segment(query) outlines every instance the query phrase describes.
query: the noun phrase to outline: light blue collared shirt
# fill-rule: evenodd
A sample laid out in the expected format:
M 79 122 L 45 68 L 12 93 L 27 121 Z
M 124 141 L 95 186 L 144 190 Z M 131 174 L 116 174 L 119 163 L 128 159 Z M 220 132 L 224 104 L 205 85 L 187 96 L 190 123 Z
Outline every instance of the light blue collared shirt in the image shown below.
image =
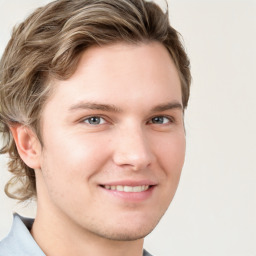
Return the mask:
M 18 215 L 19 214 L 14 214 L 13 218 L 13 222 L 11 230 L 6 238 L 3 239 L 0 243 L 0 256 L 46 256 L 35 241 L 31 235 L 29 230 L 30 230 L 34 221 L 34 219 L 26 218 L 24 218 Z
M 14 214 L 13 218 L 13 222 L 11 230 L 7 236 L 1 241 L 0 242 L 0 256 L 46 256 L 35 241 L 31 235 L 30 232 L 34 219 L 26 218 L 23 217 L 17 214 Z M 143 256 L 153 256 L 144 250 L 143 252 Z

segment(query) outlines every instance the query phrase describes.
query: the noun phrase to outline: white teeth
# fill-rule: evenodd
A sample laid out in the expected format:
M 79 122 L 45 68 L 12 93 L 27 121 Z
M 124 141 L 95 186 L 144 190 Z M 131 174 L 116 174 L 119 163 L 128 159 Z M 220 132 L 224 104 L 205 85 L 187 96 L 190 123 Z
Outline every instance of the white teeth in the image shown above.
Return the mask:
M 149 189 L 149 185 L 135 186 L 125 186 L 119 185 L 115 186 L 105 185 L 104 188 L 109 190 L 113 190 L 125 192 L 141 192 L 145 191 Z
M 128 186 L 124 186 L 124 192 L 133 192 L 133 187 Z
M 139 187 L 141 186 L 137 186 L 133 188 L 133 192 L 140 192 L 142 190 L 143 192 L 143 188 L 144 186 Z
M 118 185 L 117 187 L 116 185 L 116 190 L 119 191 L 124 191 L 124 190 L 123 186 Z

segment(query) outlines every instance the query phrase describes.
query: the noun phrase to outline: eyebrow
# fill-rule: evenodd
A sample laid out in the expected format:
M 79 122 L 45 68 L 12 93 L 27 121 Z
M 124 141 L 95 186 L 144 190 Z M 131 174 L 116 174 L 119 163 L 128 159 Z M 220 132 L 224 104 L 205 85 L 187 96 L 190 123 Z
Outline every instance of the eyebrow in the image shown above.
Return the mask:
M 154 107 L 153 106 L 152 112 L 160 112 L 173 109 L 179 109 L 183 111 L 183 107 L 181 103 L 177 102 L 168 102 L 170 103 L 161 104 Z
M 82 109 L 100 110 L 104 111 L 113 112 L 122 112 L 120 108 L 116 107 L 115 105 L 109 104 L 103 104 L 91 102 L 82 102 L 75 104 L 71 106 L 69 110 L 72 111 Z
M 78 103 L 73 105 L 68 109 L 71 111 L 73 111 L 81 109 L 100 110 L 103 111 L 119 113 L 123 111 L 122 110 L 116 106 L 111 104 L 104 104 L 92 102 L 80 102 Z M 173 109 L 178 109 L 183 110 L 182 104 L 178 102 L 169 102 L 167 103 L 161 104 L 156 106 L 151 109 L 151 112 L 160 112 Z

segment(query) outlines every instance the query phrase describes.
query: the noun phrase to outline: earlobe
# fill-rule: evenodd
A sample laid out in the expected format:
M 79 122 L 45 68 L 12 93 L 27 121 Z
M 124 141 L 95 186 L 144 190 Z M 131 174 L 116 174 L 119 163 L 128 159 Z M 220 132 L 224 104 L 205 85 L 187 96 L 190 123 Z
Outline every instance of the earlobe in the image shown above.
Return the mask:
M 16 144 L 16 146 L 20 156 L 27 166 L 34 169 L 40 169 L 41 144 L 40 143 L 37 137 L 33 131 L 30 128 L 20 124 L 9 127 L 12 133 L 12 134 Z

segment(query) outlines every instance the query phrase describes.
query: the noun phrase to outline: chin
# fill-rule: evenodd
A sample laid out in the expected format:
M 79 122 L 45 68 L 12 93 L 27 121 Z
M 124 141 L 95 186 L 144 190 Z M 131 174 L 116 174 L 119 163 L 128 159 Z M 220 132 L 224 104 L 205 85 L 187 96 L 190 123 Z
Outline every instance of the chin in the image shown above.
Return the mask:
M 147 236 L 147 235 L 153 231 L 154 227 L 150 227 L 152 228 L 135 229 L 131 230 L 132 229 L 119 231 L 113 231 L 112 229 L 111 233 L 109 232 L 102 232 L 101 234 L 97 234 L 99 235 L 103 238 L 110 240 L 117 241 L 133 241 L 142 239 Z
M 102 226 L 101 230 L 98 230 L 97 235 L 101 236 L 103 238 L 116 241 L 133 241 L 137 240 L 142 239 L 152 232 L 160 220 L 162 218 L 153 219 L 155 220 L 151 219 L 144 218 L 144 220 L 139 220 L 135 218 L 134 220 L 134 218 L 127 221 L 127 219 L 120 222 L 112 223 L 111 228 L 109 228 Z

